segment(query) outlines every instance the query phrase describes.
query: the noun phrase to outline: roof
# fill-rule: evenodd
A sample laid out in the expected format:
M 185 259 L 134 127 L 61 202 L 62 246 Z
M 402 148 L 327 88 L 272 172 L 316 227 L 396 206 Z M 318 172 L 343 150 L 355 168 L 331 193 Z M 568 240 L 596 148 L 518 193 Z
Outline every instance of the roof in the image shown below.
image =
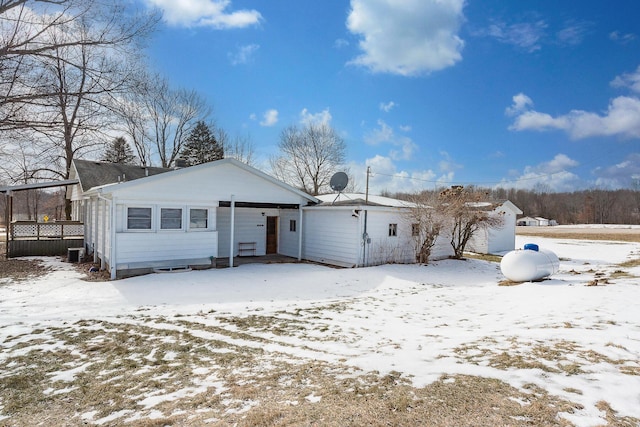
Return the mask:
M 74 160 L 75 171 L 79 180 L 82 191 L 86 191 L 92 188 L 101 186 L 113 183 L 130 181 L 146 177 L 172 171 L 174 169 L 125 164 L 83 160 Z
M 50 188 L 55 187 L 71 185 L 79 183 L 77 179 L 73 179 L 71 180 L 52 181 L 36 183 L 15 185 L 11 186 L 6 186 L 0 187 L 0 193 L 5 193 L 14 191 L 18 191 L 34 189 Z
M 410 202 L 381 196 L 375 196 L 369 195 L 368 198 L 365 194 L 357 193 L 342 193 L 334 194 L 328 194 L 315 196 L 322 201 L 322 206 L 334 205 L 337 206 L 358 206 L 363 205 L 391 207 L 412 207 L 415 205 Z

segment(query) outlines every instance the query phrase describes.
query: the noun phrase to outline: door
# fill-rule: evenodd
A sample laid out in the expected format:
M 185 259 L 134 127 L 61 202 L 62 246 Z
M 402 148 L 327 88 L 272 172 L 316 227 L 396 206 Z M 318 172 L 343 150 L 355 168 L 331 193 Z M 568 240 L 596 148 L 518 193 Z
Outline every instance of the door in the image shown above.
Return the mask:
M 267 216 L 266 239 L 266 254 L 276 254 L 278 249 L 277 244 L 277 221 L 278 217 L 272 216 Z

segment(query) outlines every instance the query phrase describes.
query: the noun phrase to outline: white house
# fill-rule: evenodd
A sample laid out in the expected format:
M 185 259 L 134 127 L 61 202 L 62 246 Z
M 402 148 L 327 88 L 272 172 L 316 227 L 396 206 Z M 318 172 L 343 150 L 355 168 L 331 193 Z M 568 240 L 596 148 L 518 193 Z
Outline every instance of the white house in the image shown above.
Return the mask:
M 413 235 L 412 223 L 407 211 L 412 205 L 408 202 L 379 196 L 370 196 L 365 200 L 365 194 L 348 194 L 343 193 L 317 196 L 323 203 L 313 206 L 304 207 L 304 225 L 303 258 L 309 260 L 340 266 L 353 267 L 376 265 L 387 263 L 416 263 L 416 241 Z M 432 259 L 445 258 L 453 254 L 453 250 L 445 239 L 438 239 L 432 253 Z
M 522 217 L 517 219 L 517 226 L 546 226 L 557 225 L 557 222 L 555 220 L 551 220 L 541 217 L 526 217 Z
M 498 203 L 482 203 L 477 207 L 488 211 L 489 216 L 502 218 L 502 223 L 500 227 L 492 227 L 478 230 L 471 238 L 466 247 L 466 251 L 484 254 L 498 254 L 507 252 L 515 249 L 515 228 L 517 215 L 522 214 L 522 211 L 510 201 L 506 200 Z
M 175 170 L 76 160 L 72 166 L 71 177 L 80 181 L 67 194 L 72 201 L 74 218 L 85 222 L 85 247 L 104 268 L 108 268 L 112 278 L 145 272 L 155 268 L 186 266 L 206 266 L 219 257 L 229 258 L 232 266 L 234 256 L 278 253 L 298 258 L 302 257 L 302 208 L 319 200 L 234 159 L 223 160 Z
M 414 224 L 409 211 L 414 205 L 410 202 L 378 196 L 369 196 L 367 204 L 364 194 L 343 194 L 332 194 L 317 196 L 323 203 L 303 208 L 305 218 L 304 225 L 303 258 L 330 264 L 353 267 L 375 265 L 387 263 L 416 263 L 417 241 L 414 235 Z M 522 213 L 510 200 L 497 203 L 479 203 L 477 208 L 488 211 L 489 215 L 502 217 L 502 226 L 478 231 L 467 245 L 467 250 L 479 253 L 500 253 L 515 249 L 515 225 L 516 215 Z M 431 253 L 431 259 L 441 259 L 454 255 L 449 235 L 442 233 L 437 239 Z
M 157 269 L 183 267 L 206 267 L 223 258 L 233 265 L 234 257 L 276 254 L 341 266 L 355 267 L 392 263 L 413 263 L 416 259 L 416 240 L 407 202 L 376 196 L 345 194 L 313 197 L 249 166 L 232 158 L 180 169 L 166 169 L 77 160 L 72 165 L 71 178 L 79 181 L 66 193 L 72 202 L 73 218 L 85 223 L 85 248 L 114 278 L 143 273 Z M 477 237 L 475 251 L 488 252 L 514 249 L 515 241 L 515 212 L 520 211 L 508 201 L 496 209 L 508 218 L 505 228 Z M 447 236 L 438 237 L 431 259 L 446 258 L 454 253 Z

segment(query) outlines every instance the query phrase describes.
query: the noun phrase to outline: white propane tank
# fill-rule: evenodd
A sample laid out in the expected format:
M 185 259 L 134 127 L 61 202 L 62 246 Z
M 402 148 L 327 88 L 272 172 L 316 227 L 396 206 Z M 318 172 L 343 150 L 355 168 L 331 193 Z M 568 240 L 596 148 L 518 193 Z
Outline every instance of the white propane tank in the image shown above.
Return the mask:
M 515 282 L 521 282 L 539 280 L 558 272 L 559 268 L 559 260 L 557 256 L 554 252 L 540 248 L 535 244 L 525 244 L 523 250 L 518 250 L 512 251 L 504 255 L 500 265 L 503 275 L 508 279 Z

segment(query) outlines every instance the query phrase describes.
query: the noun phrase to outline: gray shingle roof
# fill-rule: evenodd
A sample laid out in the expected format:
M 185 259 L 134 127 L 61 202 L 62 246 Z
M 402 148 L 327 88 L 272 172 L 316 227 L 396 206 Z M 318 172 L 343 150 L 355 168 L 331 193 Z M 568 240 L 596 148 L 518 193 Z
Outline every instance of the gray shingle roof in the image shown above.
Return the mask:
M 75 167 L 77 172 L 79 181 L 83 192 L 95 187 L 113 183 L 130 181 L 149 176 L 171 171 L 174 170 L 169 168 L 148 167 L 133 165 L 83 160 L 74 160 Z

